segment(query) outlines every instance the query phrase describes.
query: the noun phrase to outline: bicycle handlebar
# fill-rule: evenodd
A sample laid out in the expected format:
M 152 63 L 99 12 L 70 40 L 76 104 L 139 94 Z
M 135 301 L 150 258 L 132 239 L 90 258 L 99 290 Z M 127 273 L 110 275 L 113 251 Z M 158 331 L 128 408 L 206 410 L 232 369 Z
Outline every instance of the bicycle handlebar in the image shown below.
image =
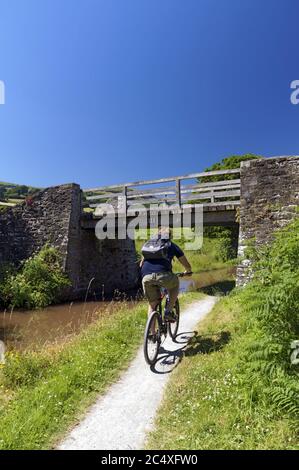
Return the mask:
M 193 273 L 191 270 L 190 272 L 186 272 L 174 273 L 179 277 L 189 276 L 193 274 Z

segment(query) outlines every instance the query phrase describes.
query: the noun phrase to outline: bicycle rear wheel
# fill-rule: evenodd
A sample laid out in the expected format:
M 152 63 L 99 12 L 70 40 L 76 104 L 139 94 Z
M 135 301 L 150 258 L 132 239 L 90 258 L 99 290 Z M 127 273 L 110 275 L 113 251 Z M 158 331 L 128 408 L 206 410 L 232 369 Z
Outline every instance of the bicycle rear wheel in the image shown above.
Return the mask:
M 161 337 L 159 316 L 158 312 L 154 311 L 148 319 L 145 330 L 144 339 L 144 356 L 146 361 L 149 365 L 153 365 L 157 358 L 161 341 Z
M 172 313 L 175 319 L 175 321 L 173 322 L 169 322 L 168 325 L 169 333 L 172 339 L 174 340 L 176 337 L 178 331 L 180 318 L 180 309 L 179 300 L 177 299 Z

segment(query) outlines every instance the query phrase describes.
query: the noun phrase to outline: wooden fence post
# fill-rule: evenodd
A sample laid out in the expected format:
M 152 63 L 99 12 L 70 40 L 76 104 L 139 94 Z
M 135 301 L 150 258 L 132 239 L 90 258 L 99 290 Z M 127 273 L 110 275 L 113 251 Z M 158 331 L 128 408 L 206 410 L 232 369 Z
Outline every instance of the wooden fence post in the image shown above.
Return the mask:
M 176 197 L 178 206 L 181 208 L 181 181 L 178 177 L 176 180 Z
M 127 206 L 128 208 L 127 201 L 127 186 L 124 186 L 123 191 L 123 201 L 124 211 L 126 215 L 127 213 Z
M 214 203 L 215 201 L 214 190 L 212 187 L 211 192 L 211 203 Z
M 118 215 L 123 216 L 127 214 L 127 189 L 125 185 L 122 190 L 121 195 L 118 196 Z

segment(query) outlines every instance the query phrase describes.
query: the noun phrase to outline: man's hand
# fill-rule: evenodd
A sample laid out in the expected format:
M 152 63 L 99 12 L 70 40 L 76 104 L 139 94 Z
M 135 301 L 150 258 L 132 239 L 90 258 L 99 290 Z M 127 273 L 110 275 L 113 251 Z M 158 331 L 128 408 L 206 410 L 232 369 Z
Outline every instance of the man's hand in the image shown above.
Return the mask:
M 192 268 L 190 264 L 185 255 L 179 258 L 178 259 L 178 260 L 182 265 L 185 269 L 185 273 L 183 274 L 187 273 L 191 273 L 192 272 Z

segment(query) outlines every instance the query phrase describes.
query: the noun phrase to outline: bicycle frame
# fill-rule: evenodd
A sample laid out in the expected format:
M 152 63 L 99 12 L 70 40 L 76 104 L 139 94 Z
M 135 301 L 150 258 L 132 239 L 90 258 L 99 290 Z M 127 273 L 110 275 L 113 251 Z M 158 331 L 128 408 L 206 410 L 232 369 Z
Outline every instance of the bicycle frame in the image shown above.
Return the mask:
M 156 308 L 155 310 L 157 311 L 159 315 L 158 314 L 159 325 L 162 333 L 165 334 L 167 333 L 167 324 L 165 321 L 165 316 L 164 318 L 165 311 L 165 306 L 163 309 L 163 307 L 162 303 L 165 298 L 166 300 L 166 304 L 164 305 L 166 306 L 169 301 L 169 294 L 166 288 L 161 288 L 161 295 L 159 303 Z

